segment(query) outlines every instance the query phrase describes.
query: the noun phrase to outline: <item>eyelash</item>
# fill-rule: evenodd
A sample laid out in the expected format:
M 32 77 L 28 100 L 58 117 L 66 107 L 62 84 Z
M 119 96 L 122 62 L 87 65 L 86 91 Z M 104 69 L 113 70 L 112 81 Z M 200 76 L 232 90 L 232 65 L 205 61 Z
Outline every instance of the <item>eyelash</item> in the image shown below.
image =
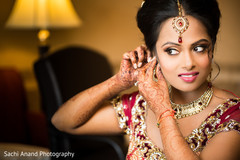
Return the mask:
M 177 49 L 169 48 L 168 48 L 163 51 L 170 55 L 177 55 L 179 53 L 175 54 L 173 54 L 169 52 L 174 51 L 178 52 Z
M 193 50 L 198 53 L 205 53 L 206 49 L 210 48 L 209 47 L 208 45 L 200 45 L 195 47 L 194 46 Z M 198 47 L 204 48 L 201 50 L 203 51 L 198 51 L 194 50 Z
M 206 45 L 202 44 L 203 45 L 199 45 L 193 48 L 193 51 L 199 53 L 205 53 L 206 49 L 210 46 Z M 172 56 L 179 54 L 179 53 L 179 51 L 177 49 L 173 48 L 168 48 L 163 51 Z M 198 51 L 195 49 L 199 47 L 203 48 L 202 49 L 202 51 Z M 173 54 L 170 52 L 174 51 L 178 52 L 178 53 Z

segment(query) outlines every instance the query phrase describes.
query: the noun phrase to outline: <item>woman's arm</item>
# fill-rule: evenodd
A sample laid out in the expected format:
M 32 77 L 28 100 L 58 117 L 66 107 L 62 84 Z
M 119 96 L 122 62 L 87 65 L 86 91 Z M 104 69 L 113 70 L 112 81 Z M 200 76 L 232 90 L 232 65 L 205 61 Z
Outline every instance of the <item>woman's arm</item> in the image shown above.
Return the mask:
M 116 95 L 120 92 L 133 86 L 136 81 L 137 77 L 137 67 L 141 67 L 145 63 L 146 59 L 150 59 L 150 52 L 146 50 L 146 46 L 141 46 L 132 51 L 128 52 L 124 54 L 122 60 L 120 69 L 118 73 L 109 79 L 80 93 L 76 95 L 72 98 L 62 105 L 52 118 L 52 122 L 59 130 L 74 134 L 97 133 L 119 132 L 120 130 L 117 124 L 117 119 L 113 109 L 111 105 L 107 100 L 108 100 Z
M 174 118 L 173 117 L 171 112 L 172 108 L 170 103 L 169 96 L 168 88 L 165 80 L 161 72 L 160 67 L 157 62 L 155 57 L 152 62 L 144 66 L 140 71 L 138 76 L 139 86 L 139 91 L 144 98 L 147 102 L 152 111 L 154 112 L 156 117 L 167 117 L 162 119 L 159 128 L 163 145 L 164 152 L 168 160 L 194 160 L 199 158 L 191 149 L 188 145 L 181 133 Z M 156 71 L 156 79 L 158 80 L 153 80 L 154 73 L 154 69 L 157 64 Z
M 169 160 L 198 160 L 200 159 L 192 150 L 188 145 L 181 133 L 174 118 L 170 116 L 165 118 L 161 121 L 160 126 L 161 127 L 159 127 L 162 139 L 163 146 L 164 148 L 164 152 Z M 168 114 L 170 113 L 165 113 Z
M 123 90 L 124 86 L 122 88 L 118 81 L 117 74 L 109 79 L 78 94 L 73 97 L 61 106 L 57 112 L 56 112 L 52 118 L 52 122 L 55 126 L 59 130 L 71 133 L 75 133 L 77 130 L 77 128 L 81 126 L 87 122 L 95 113 L 106 109 L 107 108 L 111 107 L 112 106 L 108 103 L 106 101 L 114 96 Z M 113 118 L 115 114 L 110 114 L 112 115 L 107 115 Z M 79 129 L 77 133 L 81 133 Z M 107 116 L 105 115 L 103 114 L 103 116 Z M 103 113 L 105 112 L 100 112 Z

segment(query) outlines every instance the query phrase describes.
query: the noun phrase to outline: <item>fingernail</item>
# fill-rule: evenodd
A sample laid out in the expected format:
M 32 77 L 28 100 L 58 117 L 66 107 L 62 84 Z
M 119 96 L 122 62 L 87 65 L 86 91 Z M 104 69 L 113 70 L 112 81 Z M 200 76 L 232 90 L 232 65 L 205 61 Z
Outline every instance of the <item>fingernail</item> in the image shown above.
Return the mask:
M 147 62 L 150 62 L 152 58 L 150 57 L 148 57 Z
M 150 61 L 150 62 L 156 59 L 155 55 Z
M 137 64 L 135 62 L 133 65 L 134 69 L 137 69 Z
M 133 84 L 136 86 L 138 86 L 138 81 L 137 81 Z
M 142 62 L 139 62 L 138 65 L 139 69 L 142 65 Z

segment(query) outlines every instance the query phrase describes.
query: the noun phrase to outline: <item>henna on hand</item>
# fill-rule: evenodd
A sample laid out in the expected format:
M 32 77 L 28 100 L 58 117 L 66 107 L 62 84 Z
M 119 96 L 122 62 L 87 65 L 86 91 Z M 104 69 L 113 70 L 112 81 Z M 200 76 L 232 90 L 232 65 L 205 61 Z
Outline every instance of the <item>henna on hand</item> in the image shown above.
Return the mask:
M 121 66 L 119 72 L 117 74 L 117 80 L 118 80 L 120 85 L 125 88 L 131 87 L 134 83 L 136 81 L 135 74 L 136 76 L 136 71 L 133 67 L 133 64 L 131 62 L 129 52 L 128 52 L 123 55 L 123 58 L 121 62 Z
M 169 99 L 169 94 L 167 84 L 161 72 L 159 65 L 157 65 L 156 72 L 156 80 L 157 81 L 153 80 L 154 73 L 154 69 L 157 63 L 157 62 L 156 58 L 152 58 L 154 59 L 142 68 L 140 70 L 138 75 L 138 79 L 139 83 L 138 85 L 140 94 L 142 95 L 147 102 L 152 111 L 158 116 L 159 115 L 167 109 L 169 109 L 171 107 Z
M 126 89 L 129 88 L 134 85 L 135 82 L 137 81 L 138 69 L 147 64 L 147 60 L 151 59 L 151 53 L 148 49 L 147 51 L 147 47 L 142 45 L 142 46 L 137 47 L 135 50 L 127 52 L 123 55 L 123 60 L 122 58 L 120 69 L 118 73 L 117 74 L 117 79 L 119 83 L 122 87 Z

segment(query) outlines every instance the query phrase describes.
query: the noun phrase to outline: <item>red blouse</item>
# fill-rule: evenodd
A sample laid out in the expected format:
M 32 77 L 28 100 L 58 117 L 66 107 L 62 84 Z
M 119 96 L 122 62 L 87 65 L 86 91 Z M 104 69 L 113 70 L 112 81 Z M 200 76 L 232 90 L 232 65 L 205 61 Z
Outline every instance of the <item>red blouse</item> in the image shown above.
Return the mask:
M 142 96 L 137 92 L 132 93 L 124 95 L 113 100 L 113 105 L 116 111 L 118 118 L 120 127 L 130 136 L 130 140 L 128 152 L 126 159 L 131 160 L 141 160 L 148 159 L 165 160 L 166 158 L 162 150 L 157 147 L 150 139 L 147 134 L 145 121 L 146 115 L 147 105 Z M 194 129 L 191 134 L 184 138 L 192 150 L 197 153 L 200 153 L 213 136 L 221 132 L 226 131 L 230 131 L 234 130 L 240 133 L 240 98 L 234 99 L 229 99 L 224 102 L 216 107 L 201 124 L 198 128 Z

